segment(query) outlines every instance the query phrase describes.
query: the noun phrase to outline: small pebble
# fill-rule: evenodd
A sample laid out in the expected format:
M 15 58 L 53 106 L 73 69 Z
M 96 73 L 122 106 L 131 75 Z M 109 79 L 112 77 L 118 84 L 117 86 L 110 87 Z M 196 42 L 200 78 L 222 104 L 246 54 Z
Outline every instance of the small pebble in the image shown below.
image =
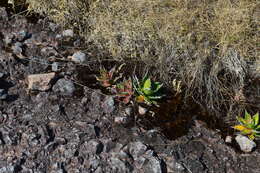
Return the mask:
M 67 37 L 73 37 L 74 35 L 74 34 L 73 30 L 69 29 L 67 30 L 65 30 L 62 32 L 62 36 Z
M 18 41 L 23 41 L 28 37 L 28 33 L 25 31 L 23 30 L 19 32 L 17 36 Z
M 4 77 L 4 73 L 0 72 L 0 78 L 3 78 Z
M 52 71 L 57 72 L 58 70 L 58 64 L 59 63 L 55 62 L 53 63 L 52 64 Z
M 147 113 L 147 109 L 141 106 L 139 106 L 138 109 L 139 114 L 142 115 L 146 114 Z
M 22 43 L 18 42 L 17 42 L 13 45 L 15 46 L 12 46 L 13 53 L 17 55 L 20 55 L 21 54 L 23 50 L 22 49 L 22 45 L 23 47 Z
M 74 83 L 70 80 L 64 79 L 59 79 L 53 87 L 53 91 L 58 92 L 63 95 L 65 95 L 69 96 L 73 95 L 74 91 L 75 91 L 75 87 Z
M 0 89 L 0 100 L 5 100 L 7 98 L 7 94 L 4 89 Z
M 225 141 L 227 143 L 232 143 L 232 137 L 230 136 L 226 136 Z
M 78 63 L 82 63 L 86 61 L 87 58 L 85 53 L 84 53 L 80 51 L 77 51 L 79 52 L 75 52 L 72 56 L 68 57 L 72 59 L 71 60 Z
M 54 32 L 57 30 L 58 26 L 57 24 L 49 22 L 51 23 L 49 23 L 49 27 L 53 33 Z

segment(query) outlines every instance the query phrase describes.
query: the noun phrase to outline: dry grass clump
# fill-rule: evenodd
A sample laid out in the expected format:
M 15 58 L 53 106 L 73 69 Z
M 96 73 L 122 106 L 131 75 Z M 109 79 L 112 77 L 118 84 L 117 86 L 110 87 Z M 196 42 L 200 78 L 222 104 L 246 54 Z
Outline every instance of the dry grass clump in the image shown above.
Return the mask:
M 121 57 L 130 56 L 134 57 L 138 56 L 145 57 L 152 54 L 154 56 L 155 49 L 162 49 L 165 45 L 172 44 L 172 42 L 178 42 L 178 46 L 182 48 L 194 49 L 207 54 L 214 48 L 218 50 L 220 55 L 223 55 L 229 47 L 232 47 L 245 57 L 255 57 L 257 42 L 257 32 L 259 32 L 259 19 L 257 18 L 259 13 L 259 3 L 255 0 L 163 0 L 76 0 L 72 1 L 64 0 L 27 0 L 31 8 L 40 13 L 46 13 L 56 21 L 65 24 L 75 26 L 88 39 L 105 48 L 116 57 Z
M 174 77 L 182 79 L 187 87 L 187 94 L 192 96 L 212 110 L 220 110 L 223 105 L 227 106 L 227 110 L 234 101 L 233 98 L 244 86 L 246 81 L 246 77 L 251 68 L 249 68 L 249 61 L 254 61 L 259 58 L 258 52 L 259 48 L 259 10 L 260 5 L 258 0 L 76 0 L 72 1 L 68 0 L 26 0 L 30 5 L 29 7 L 37 12 L 43 13 L 48 15 L 54 20 L 68 27 L 74 27 L 85 37 L 87 41 L 95 44 L 100 50 L 104 50 L 110 54 L 115 58 L 120 59 L 131 57 L 149 61 L 160 69 L 160 72 L 165 79 L 169 81 Z

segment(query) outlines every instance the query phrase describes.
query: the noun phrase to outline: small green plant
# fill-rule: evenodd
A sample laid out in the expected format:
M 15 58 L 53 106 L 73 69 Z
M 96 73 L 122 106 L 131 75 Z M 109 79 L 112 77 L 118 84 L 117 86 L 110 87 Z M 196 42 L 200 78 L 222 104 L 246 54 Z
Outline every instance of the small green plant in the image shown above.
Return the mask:
M 128 104 L 130 101 L 134 93 L 132 84 L 132 80 L 130 79 L 126 80 L 124 80 L 120 83 L 116 85 L 113 89 L 113 92 L 117 94 L 116 95 L 118 99 L 119 100 L 126 104 Z
M 154 104 L 154 105 L 158 106 L 156 100 L 160 99 L 164 96 L 160 93 L 160 90 L 162 87 L 164 85 L 158 82 L 154 82 L 149 78 L 147 77 L 147 73 L 142 80 L 141 83 L 135 75 L 133 78 L 133 85 L 135 90 L 138 95 L 136 99 L 139 102 L 144 102 L 148 104 L 149 105 Z
M 121 68 L 126 64 L 123 64 L 118 67 L 118 68 L 115 66 L 111 69 L 109 71 L 107 70 L 103 67 L 101 68 L 99 72 L 101 74 L 98 76 L 96 76 L 96 79 L 100 82 L 103 87 L 112 87 L 112 85 L 114 85 L 121 77 L 122 79 L 122 73 L 120 73 Z
M 245 113 L 245 118 L 239 117 L 238 115 L 237 120 L 241 123 L 238 125 L 233 126 L 233 128 L 239 131 L 240 131 L 241 134 L 246 135 L 252 140 L 254 140 L 256 138 L 260 137 L 260 130 L 259 117 L 259 113 L 257 113 L 252 117 L 246 110 Z

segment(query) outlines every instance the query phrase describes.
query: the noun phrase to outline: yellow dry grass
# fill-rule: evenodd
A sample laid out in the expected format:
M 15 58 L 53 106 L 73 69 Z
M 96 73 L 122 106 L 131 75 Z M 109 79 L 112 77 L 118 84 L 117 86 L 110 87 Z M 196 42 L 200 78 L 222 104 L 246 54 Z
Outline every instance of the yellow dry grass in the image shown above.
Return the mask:
M 146 58 L 168 45 L 172 45 L 177 46 L 182 49 L 193 49 L 199 51 L 200 54 L 207 54 L 213 50 L 218 50 L 219 55 L 224 55 L 228 48 L 233 48 L 245 57 L 256 57 L 257 51 L 259 44 L 258 36 L 259 30 L 259 4 L 257 0 L 88 0 L 90 1 L 80 0 L 71 1 L 65 0 L 27 0 L 31 8 L 41 13 L 46 13 L 53 19 L 58 22 L 62 23 L 69 27 L 76 27 L 82 35 L 84 35 L 89 41 L 93 41 L 98 45 L 106 49 L 115 57 L 133 57 L 140 56 Z
M 258 68 L 256 62 L 259 62 L 259 49 L 260 43 L 259 36 L 260 4 L 258 0 L 72 0 L 26 0 L 29 4 L 30 9 L 49 16 L 50 18 L 66 27 L 74 28 L 80 34 L 86 38 L 87 42 L 94 44 L 98 48 L 97 51 L 104 52 L 111 55 L 116 59 L 133 58 L 144 60 L 148 60 L 154 64 L 163 76 L 164 81 L 170 83 L 173 78 L 178 77 L 187 87 L 187 95 L 193 96 L 198 102 L 206 104 L 209 109 L 216 110 L 221 110 L 223 105 L 227 106 L 227 110 L 231 110 L 230 105 L 235 105 L 232 98 L 245 86 L 247 73 Z M 252 69 L 250 63 L 255 65 Z

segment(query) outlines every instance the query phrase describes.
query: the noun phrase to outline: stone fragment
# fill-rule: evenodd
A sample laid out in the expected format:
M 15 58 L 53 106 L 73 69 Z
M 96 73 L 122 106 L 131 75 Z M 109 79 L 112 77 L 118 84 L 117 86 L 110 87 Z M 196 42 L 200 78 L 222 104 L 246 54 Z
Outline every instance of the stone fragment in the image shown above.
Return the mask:
M 41 55 L 47 57 L 53 56 L 57 56 L 58 54 L 56 50 L 52 47 L 45 47 L 41 49 Z
M 17 55 L 21 55 L 23 51 L 22 46 L 23 46 L 22 43 L 18 42 L 16 42 L 12 47 L 13 53 Z
M 69 58 L 73 61 L 77 63 L 82 63 L 86 61 L 87 59 L 86 54 L 80 51 L 77 52 L 76 52 L 71 56 L 67 57 Z
M 121 124 L 126 125 L 130 123 L 132 119 L 128 116 L 118 116 L 114 118 L 114 122 L 118 124 Z
M 13 34 L 6 34 L 4 39 L 3 40 L 5 44 L 6 45 L 10 45 L 12 43 L 14 36 Z
M 109 113 L 108 114 L 113 112 L 115 108 L 114 102 L 114 98 L 111 96 L 107 96 L 104 101 L 102 105 L 103 108 L 105 113 Z
M 29 33 L 24 30 L 23 30 L 19 32 L 18 31 L 16 38 L 17 36 L 18 41 L 22 41 L 21 42 L 28 38 L 29 36 L 30 38 L 30 34 L 27 34 Z
M 7 21 L 8 19 L 8 15 L 6 9 L 1 7 L 0 10 L 0 19 L 3 20 Z
M 250 152 L 256 147 L 256 143 L 245 136 L 239 135 L 235 137 L 235 139 L 238 144 L 239 144 L 240 148 L 243 152 Z
M 74 83 L 70 80 L 64 79 L 59 79 L 53 87 L 53 91 L 56 92 L 60 93 L 60 94 L 69 96 L 73 95 L 74 91 L 75 91 L 75 87 Z
M 59 63 L 56 62 L 52 63 L 52 64 L 51 68 L 52 66 L 52 71 L 57 72 L 58 70 L 58 64 Z
M 139 141 L 137 142 L 133 142 L 128 145 L 129 147 L 129 152 L 133 157 L 135 160 L 140 156 L 146 152 L 147 148 L 148 147 L 141 142 Z
M 140 115 L 145 115 L 147 113 L 147 109 L 141 106 L 138 106 L 138 111 Z
M 144 164 L 143 168 L 145 173 L 163 173 L 162 162 L 159 158 L 154 157 L 150 157 L 147 163 L 145 164 Z
M 38 74 L 28 75 L 27 79 L 28 83 L 28 88 L 29 90 L 46 91 L 50 89 L 51 87 L 51 81 L 55 78 L 55 74 L 53 71 L 52 73 Z
M 5 100 L 7 98 L 7 94 L 5 90 L 4 89 L 0 89 L 0 100 Z
M 49 28 L 50 28 L 52 32 L 54 32 L 58 29 L 58 25 L 54 23 L 50 22 L 49 24 Z
M 69 30 L 65 30 L 62 32 L 62 36 L 67 37 L 73 37 L 74 35 L 74 33 L 72 29 L 67 29 Z
M 225 141 L 227 143 L 232 143 L 232 137 L 230 136 L 226 136 Z
M 104 146 L 100 141 L 94 140 L 92 140 L 88 142 L 87 145 L 91 153 L 96 154 L 100 154 L 103 150 Z
M 4 77 L 5 73 L 0 72 L 0 79 Z
M 110 164 L 113 171 L 112 172 L 128 173 L 132 172 L 133 168 L 127 161 L 124 161 L 116 157 L 112 157 L 109 162 L 109 164 Z

